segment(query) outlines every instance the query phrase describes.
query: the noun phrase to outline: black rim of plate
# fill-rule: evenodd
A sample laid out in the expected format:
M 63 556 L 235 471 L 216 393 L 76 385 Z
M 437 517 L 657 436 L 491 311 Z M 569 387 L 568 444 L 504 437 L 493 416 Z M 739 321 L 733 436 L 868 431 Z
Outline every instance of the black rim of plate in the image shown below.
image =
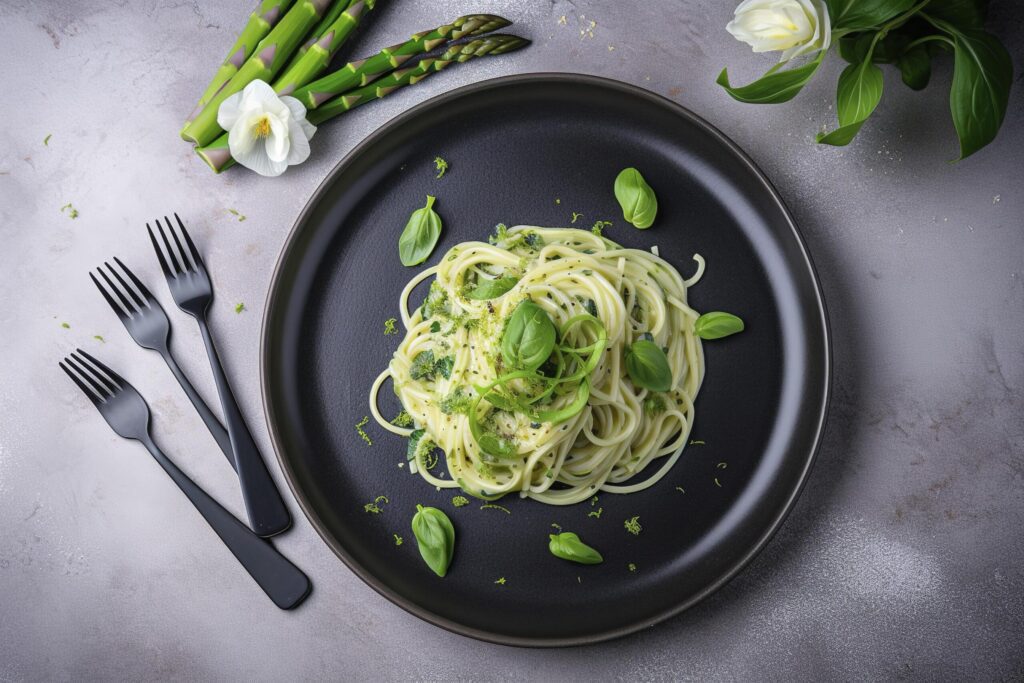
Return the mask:
M 807 479 L 821 443 L 831 394 L 832 372 L 831 333 L 819 279 L 803 238 L 777 190 L 743 150 L 712 125 L 676 102 L 628 83 L 590 75 L 542 72 L 500 77 L 457 88 L 422 102 L 384 124 L 352 149 L 325 178 L 308 201 L 289 232 L 275 265 L 265 305 L 261 329 L 260 375 L 263 406 L 275 454 L 293 495 L 312 526 L 343 563 L 375 591 L 413 615 L 454 633 L 497 644 L 528 647 L 561 647 L 591 644 L 629 635 L 677 615 L 714 593 L 747 566 L 773 537 L 791 510 Z M 717 140 L 724 150 L 735 157 L 773 200 L 792 233 L 813 288 L 823 345 L 821 361 L 821 389 L 811 446 L 803 456 L 803 466 L 779 512 L 766 524 L 760 537 L 717 578 L 687 600 L 669 606 L 657 615 L 602 632 L 573 637 L 526 638 L 470 627 L 437 614 L 398 594 L 359 564 L 327 530 L 305 494 L 296 484 L 296 476 L 285 454 L 268 376 L 273 349 L 268 342 L 284 266 L 309 215 L 334 182 L 354 161 L 371 149 L 377 142 L 425 111 L 477 93 L 507 86 L 534 82 L 560 83 L 592 86 L 630 97 L 643 99 L 664 108 Z

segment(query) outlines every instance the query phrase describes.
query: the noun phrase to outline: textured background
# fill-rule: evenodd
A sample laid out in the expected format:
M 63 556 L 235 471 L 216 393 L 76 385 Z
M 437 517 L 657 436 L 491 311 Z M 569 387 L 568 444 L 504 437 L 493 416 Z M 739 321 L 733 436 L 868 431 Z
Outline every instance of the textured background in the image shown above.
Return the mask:
M 176 135 L 180 124 L 244 20 L 251 2 L 6 2 L 0 4 L 0 52 L 5 96 L 0 100 L 0 417 L 0 679 L 287 678 L 432 679 L 735 679 L 1018 678 L 1024 675 L 1024 282 L 1024 109 L 1021 97 L 1024 8 L 1008 0 L 995 0 L 990 23 L 1015 55 L 1016 84 L 998 142 L 961 164 L 945 163 L 957 150 L 947 104 L 949 64 L 939 67 L 930 90 L 912 94 L 887 70 L 884 102 L 854 144 L 842 149 L 814 146 L 813 134 L 832 121 L 837 59 L 791 104 L 757 108 L 732 102 L 712 81 L 725 64 L 742 83 L 767 65 L 723 31 L 734 4 L 701 0 L 600 1 L 406 0 L 384 2 L 353 49 L 360 54 L 470 10 L 509 16 L 536 44 L 523 53 L 458 69 L 349 115 L 319 132 L 310 161 L 273 181 L 239 170 L 215 178 Z M 307 571 L 317 587 L 309 602 L 292 614 L 275 611 L 140 447 L 117 438 L 56 367 L 58 358 L 78 344 L 111 360 L 152 400 L 157 435 L 186 470 L 237 513 L 241 512 L 234 483 L 194 412 L 157 357 L 136 347 L 85 278 L 86 269 L 116 253 L 151 283 L 161 279 L 140 226 L 155 215 L 176 210 L 188 217 L 215 270 L 218 298 L 212 319 L 240 401 L 266 454 L 272 452 L 260 414 L 257 362 L 260 317 L 273 263 L 293 219 L 322 178 L 353 145 L 402 109 L 453 87 L 492 76 L 531 71 L 576 71 L 635 82 L 688 106 L 741 144 L 776 184 L 797 218 L 821 274 L 835 337 L 835 396 L 824 444 L 806 490 L 776 539 L 740 576 L 698 607 L 641 635 L 594 647 L 560 651 L 522 651 L 471 641 L 421 622 L 380 597 L 344 568 L 301 516 L 278 545 Z M 205 395 L 216 401 L 197 328 L 173 310 L 177 353 Z M 81 212 L 75 221 L 59 210 L 69 201 Z M 165 287 L 152 287 L 170 312 Z

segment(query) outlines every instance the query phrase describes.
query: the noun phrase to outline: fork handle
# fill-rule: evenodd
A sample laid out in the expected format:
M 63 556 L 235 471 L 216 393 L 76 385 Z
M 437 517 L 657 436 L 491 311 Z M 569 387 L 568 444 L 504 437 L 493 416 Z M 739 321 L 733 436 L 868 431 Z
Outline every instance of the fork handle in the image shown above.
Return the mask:
M 285 531 L 291 524 L 290 515 L 242 416 L 221 364 L 204 314 L 196 317 L 198 322 L 211 364 L 223 411 L 245 506 L 252 530 L 259 536 L 268 537 Z
M 157 446 L 148 434 L 141 441 L 167 473 L 175 482 L 251 576 L 277 606 L 282 609 L 290 609 L 298 605 L 311 591 L 311 583 L 304 573 L 273 547 L 269 541 L 259 537 L 218 503 L 174 464 Z
M 232 451 L 229 433 L 213 413 L 208 405 L 198 393 L 190 381 L 181 369 L 168 348 L 159 351 L 172 373 L 179 383 L 231 465 L 233 469 L 237 469 Z

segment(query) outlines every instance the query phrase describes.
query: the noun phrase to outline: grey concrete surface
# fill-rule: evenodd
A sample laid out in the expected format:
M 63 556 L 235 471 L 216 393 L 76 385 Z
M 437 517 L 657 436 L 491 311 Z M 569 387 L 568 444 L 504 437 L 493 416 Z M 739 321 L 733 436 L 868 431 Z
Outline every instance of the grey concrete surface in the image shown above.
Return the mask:
M 240 170 L 215 178 L 176 136 L 180 124 L 249 11 L 250 0 L 129 2 L 5 0 L 0 6 L 0 322 L 0 680 L 412 680 L 735 680 L 1020 679 L 1024 674 L 1024 316 L 1024 110 L 1021 87 L 1024 10 L 1015 1 L 993 0 L 991 25 L 1015 54 L 1016 82 L 1006 123 L 996 143 L 963 164 L 947 164 L 957 149 L 946 102 L 952 68 L 944 62 L 927 92 L 912 93 L 887 71 L 884 101 L 857 141 L 843 150 L 814 146 L 813 133 L 832 122 L 836 57 L 796 101 L 772 108 L 734 103 L 712 82 L 723 65 L 744 81 L 768 65 L 723 31 L 734 3 L 705 0 L 596 1 L 402 0 L 384 2 L 353 50 L 361 53 L 467 11 L 508 15 L 536 44 L 524 53 L 455 70 L 321 129 L 309 162 L 272 181 Z M 632 81 L 680 102 L 712 122 L 746 149 L 777 185 L 798 219 L 822 277 L 835 337 L 835 398 L 824 444 L 809 484 L 779 535 L 740 577 L 690 612 L 640 635 L 594 647 L 559 651 L 525 651 L 475 642 L 422 623 L 377 595 L 340 564 L 291 502 L 297 523 L 278 546 L 306 570 L 317 586 L 309 602 L 291 614 L 274 609 L 139 447 L 116 437 L 55 366 L 58 358 L 78 344 L 114 360 L 153 403 L 156 432 L 188 472 L 240 514 L 235 485 L 200 422 L 156 355 L 136 348 L 85 278 L 86 269 L 116 253 L 149 282 L 160 278 L 140 228 L 146 220 L 173 210 L 187 215 L 215 267 L 218 300 L 212 321 L 243 407 L 266 454 L 272 451 L 261 414 L 257 365 L 260 317 L 273 263 L 296 214 L 332 166 L 356 143 L 397 112 L 453 87 L 499 74 L 571 70 Z M 176 350 L 206 397 L 215 394 L 196 329 L 174 312 Z M 81 214 L 74 221 L 59 209 L 70 201 Z M 163 286 L 153 288 L 171 311 Z

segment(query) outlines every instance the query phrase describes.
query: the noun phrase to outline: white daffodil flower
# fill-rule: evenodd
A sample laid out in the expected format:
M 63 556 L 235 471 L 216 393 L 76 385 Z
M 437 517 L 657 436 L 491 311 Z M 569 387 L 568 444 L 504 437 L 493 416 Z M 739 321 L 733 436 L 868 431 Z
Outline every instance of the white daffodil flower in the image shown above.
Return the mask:
M 755 52 L 783 51 L 780 61 L 785 62 L 801 55 L 827 49 L 831 40 L 830 16 L 824 0 L 745 0 L 735 9 L 734 18 L 726 28 L 735 38 L 750 45 Z
M 309 140 L 317 129 L 306 120 L 306 108 L 294 97 L 277 95 L 268 83 L 261 80 L 253 80 L 241 91 L 225 99 L 218 109 L 217 123 L 229 133 L 228 140 L 229 151 L 236 162 L 264 176 L 275 177 L 284 172 L 288 166 L 303 163 L 310 154 Z

